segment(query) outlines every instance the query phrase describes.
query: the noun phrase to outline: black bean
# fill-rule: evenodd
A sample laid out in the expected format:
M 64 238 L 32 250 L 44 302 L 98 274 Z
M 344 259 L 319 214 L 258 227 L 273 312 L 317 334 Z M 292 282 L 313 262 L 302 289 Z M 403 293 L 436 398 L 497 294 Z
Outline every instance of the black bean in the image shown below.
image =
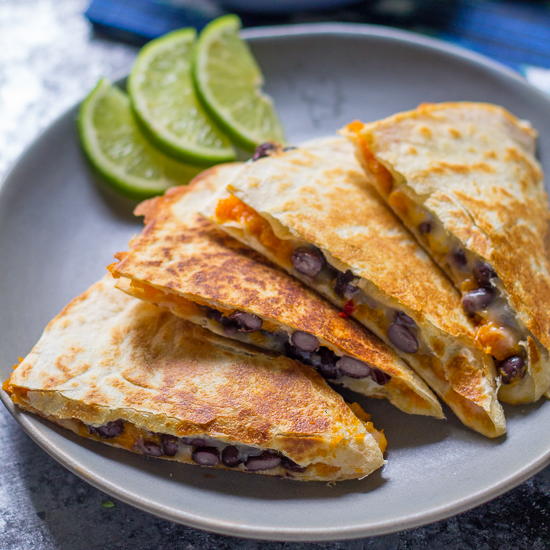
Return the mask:
M 161 434 L 160 437 L 163 454 L 167 456 L 174 456 L 178 453 L 179 442 L 178 438 L 174 436 L 166 434 Z
M 285 347 L 285 346 L 288 342 L 288 336 L 287 332 L 282 330 L 279 330 L 275 332 L 271 332 L 270 336 L 273 340 L 274 347 L 280 350 L 281 349 Z
M 239 450 L 234 446 L 228 446 L 223 449 L 222 454 L 222 463 L 226 466 L 231 467 L 235 467 L 243 462 L 239 455 Z
M 277 149 L 277 145 L 268 141 L 257 146 L 254 153 L 252 157 L 252 162 L 268 156 L 273 151 Z
M 202 438 L 194 437 L 182 437 L 181 440 L 184 443 L 191 446 L 199 447 L 206 446 L 206 440 Z
M 370 375 L 374 382 L 380 385 L 384 385 L 390 381 L 392 377 L 388 374 L 378 369 L 372 367 Z
M 307 469 L 306 468 L 301 466 L 289 458 L 285 456 L 281 456 L 281 466 L 287 470 L 294 472 L 303 472 Z
M 465 311 L 470 314 L 486 309 L 494 299 L 494 293 L 491 289 L 485 288 L 480 288 L 467 292 L 462 299 L 462 304 Z
M 289 357 L 310 366 L 315 367 L 324 378 L 331 379 L 339 378 L 342 375 L 336 365 L 338 358 L 332 351 L 327 348 L 322 346 L 315 352 L 308 352 L 300 349 L 287 342 L 285 345 L 285 354 Z
M 371 372 L 371 367 L 367 364 L 361 361 L 348 356 L 344 356 L 337 361 L 336 366 L 340 372 L 342 376 L 347 376 L 353 378 L 363 378 L 369 376 Z
M 413 319 L 402 311 L 396 311 L 395 314 L 394 318 L 394 322 L 407 327 L 416 328 L 417 325 Z
M 389 339 L 394 346 L 400 350 L 407 353 L 414 353 L 418 351 L 419 347 L 418 341 L 415 335 L 412 331 L 411 328 L 395 320 L 390 326 L 388 330 L 388 335 Z
M 253 456 L 248 458 L 245 464 L 246 470 L 251 471 L 256 471 L 273 469 L 281 464 L 281 456 L 271 451 L 265 451 L 258 456 Z
M 319 249 L 312 247 L 299 247 L 294 250 L 291 259 L 293 265 L 297 271 L 311 277 L 314 277 L 319 274 L 326 262 L 322 253 Z
M 347 299 L 351 299 L 360 291 L 359 287 L 351 283 L 356 279 L 359 279 L 348 269 L 345 273 L 338 271 L 336 276 L 336 280 L 334 289 L 336 294 Z
M 452 258 L 454 263 L 457 268 L 463 269 L 467 264 L 467 260 L 466 255 L 464 250 L 460 248 L 456 248 L 452 253 Z
M 320 356 L 321 363 L 324 364 L 334 364 L 338 361 L 338 356 L 331 350 L 330 349 L 325 347 L 321 347 L 318 352 Z
M 521 378 L 525 375 L 527 367 L 525 359 L 519 355 L 513 355 L 502 361 L 498 366 L 498 370 L 501 375 L 503 384 L 509 384 L 516 380 Z
M 239 332 L 239 327 L 237 323 L 237 322 L 232 320 L 227 317 L 222 316 L 221 321 L 222 326 L 225 334 L 229 336 L 231 336 Z
M 286 341 L 285 346 L 285 355 L 293 359 L 295 359 L 304 363 L 310 365 L 312 361 L 312 353 L 301 350 L 290 343 Z
M 300 331 L 294 331 L 290 338 L 292 345 L 298 348 L 303 351 L 309 352 L 313 352 L 319 348 L 319 342 L 317 338 L 313 335 L 306 332 Z
M 319 352 L 319 350 L 315 351 L 317 352 L 308 352 L 309 354 L 309 360 L 307 364 L 316 368 L 319 368 L 321 365 L 321 356 Z
M 192 455 L 192 460 L 201 465 L 208 466 L 214 466 L 218 464 L 220 460 L 218 450 L 214 447 L 198 447 L 193 450 Z
M 158 457 L 163 455 L 163 451 L 160 444 L 150 440 L 139 439 L 136 444 L 136 448 L 145 455 L 149 456 Z
M 496 273 L 491 266 L 487 263 L 483 261 L 478 261 L 473 268 L 473 274 L 477 282 L 480 286 L 487 287 L 491 285 L 490 280 L 496 277 Z
M 206 307 L 206 315 L 208 319 L 210 319 L 214 320 L 218 322 L 221 322 L 223 316 L 221 312 L 212 308 Z
M 96 427 L 92 426 L 88 426 L 89 432 L 92 434 L 105 438 L 111 438 L 115 437 L 119 435 L 123 432 L 124 428 L 124 423 L 122 419 L 116 419 L 118 420 L 110 421 L 103 425 Z
M 327 379 L 336 379 L 341 377 L 342 375 L 336 364 L 321 364 L 318 369 L 321 376 Z
M 262 319 L 256 315 L 240 311 L 236 311 L 228 317 L 229 320 L 236 324 L 237 330 L 239 332 L 253 332 L 260 329 L 263 323 Z
M 320 347 L 318 354 L 320 362 L 318 368 L 319 372 L 324 378 L 329 379 L 334 379 L 339 378 L 341 374 L 336 364 L 338 360 L 338 356 L 333 352 L 329 349 L 325 347 Z
M 425 222 L 421 222 L 418 226 L 418 230 L 420 234 L 427 234 L 431 232 L 433 228 L 432 223 L 429 221 L 423 221 Z

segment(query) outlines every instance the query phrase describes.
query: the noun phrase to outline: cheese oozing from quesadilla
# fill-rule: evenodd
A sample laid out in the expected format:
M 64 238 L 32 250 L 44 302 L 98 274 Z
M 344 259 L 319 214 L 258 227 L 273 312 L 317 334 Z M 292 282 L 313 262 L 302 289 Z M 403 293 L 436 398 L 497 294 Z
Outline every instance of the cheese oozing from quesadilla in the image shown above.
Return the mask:
M 165 196 L 151 199 L 138 206 L 136 214 L 145 216 L 145 227 L 142 233 L 131 241 L 129 251 L 117 254 L 119 261 L 108 268 L 118 280 L 117 287 L 133 296 L 153 303 L 216 333 L 277 354 L 285 355 L 313 367 L 329 382 L 371 397 L 386 398 L 403 411 L 409 413 L 443 417 L 441 406 L 427 385 L 385 344 L 351 319 L 343 318 L 338 309 L 295 279 L 266 261 L 263 257 L 217 228 L 198 213 L 241 167 L 236 164 L 215 166 L 204 172 L 187 186 L 171 189 Z
M 353 316 L 400 354 L 448 404 L 466 425 L 490 437 L 501 435 L 505 430 L 504 414 L 496 396 L 497 385 L 493 363 L 474 342 L 473 326 L 463 312 L 458 293 L 368 184 L 360 166 L 354 157 L 353 148 L 344 138 L 335 137 L 311 141 L 293 150 L 273 150 L 264 158 L 248 162 L 227 185 L 227 192 L 205 211 L 206 215 L 228 233 L 252 247 L 342 308 L 344 314 Z
M 369 179 L 403 222 L 452 280 L 461 293 L 464 310 L 477 324 L 476 339 L 486 352 L 493 356 L 502 385 L 499 392 L 500 399 L 510 403 L 523 403 L 535 401 L 550 388 L 550 316 L 547 305 L 550 294 L 550 264 L 544 241 L 548 228 L 550 216 L 541 169 L 534 156 L 536 134 L 530 125 L 519 120 L 504 109 L 495 105 L 463 102 L 422 105 L 415 110 L 397 114 L 372 124 L 352 123 L 344 131 L 356 145 L 356 151 Z
M 312 369 L 285 358 L 270 358 L 238 343 L 220 337 L 143 301 L 137 300 L 116 289 L 112 277 L 107 276 L 73 301 L 48 324 L 41 338 L 26 358 L 19 363 L 3 387 L 21 408 L 42 416 L 82 436 L 144 455 L 216 468 L 281 476 L 298 480 L 337 480 L 363 477 L 383 465 L 384 435 L 375 429 L 362 409 L 355 403 L 351 409 Z

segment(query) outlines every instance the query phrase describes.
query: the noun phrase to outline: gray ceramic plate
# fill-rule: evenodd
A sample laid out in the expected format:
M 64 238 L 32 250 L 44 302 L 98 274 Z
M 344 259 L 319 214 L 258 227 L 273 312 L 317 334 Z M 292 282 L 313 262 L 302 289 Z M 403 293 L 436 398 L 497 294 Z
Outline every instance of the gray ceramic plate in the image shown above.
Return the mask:
M 434 521 L 471 508 L 513 487 L 543 467 L 550 457 L 550 403 L 507 409 L 509 436 L 492 442 L 462 427 L 452 416 L 448 423 L 404 415 L 382 402 L 365 403 L 389 438 L 388 464 L 379 472 L 362 481 L 344 482 L 333 487 L 315 483 L 306 484 L 227 472 L 217 472 L 145 458 L 80 439 L 30 415 L 15 411 L 4 394 L 4 402 L 27 433 L 44 449 L 73 472 L 113 496 L 159 516 L 200 528 L 227 534 L 268 539 L 301 540 L 340 539 L 385 533 Z M 540 148 L 547 173 L 550 173 L 550 101 L 508 70 L 471 53 L 411 34 L 369 26 L 314 25 L 250 30 L 245 32 L 266 76 L 268 91 L 275 99 L 290 140 L 295 141 L 331 133 L 354 118 L 376 119 L 427 101 L 472 100 L 497 102 L 534 123 L 541 132 Z M 10 173 L 0 195 L 0 247 L 2 263 L 0 274 L 0 360 L 2 378 L 6 378 L 17 357 L 27 354 L 45 324 L 65 303 L 102 275 L 114 252 L 125 249 L 130 236 L 140 230 L 140 223 L 131 216 L 132 205 L 98 186 L 79 151 L 72 109 L 51 126 L 33 145 Z

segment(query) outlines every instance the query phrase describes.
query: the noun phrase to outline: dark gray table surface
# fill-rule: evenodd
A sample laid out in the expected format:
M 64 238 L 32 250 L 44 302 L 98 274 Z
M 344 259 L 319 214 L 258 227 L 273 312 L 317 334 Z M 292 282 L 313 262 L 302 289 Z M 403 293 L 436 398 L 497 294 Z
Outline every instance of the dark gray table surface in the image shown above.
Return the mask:
M 22 431 L 4 408 L 0 406 L 0 550 L 31 549 L 126 549 L 140 550 L 165 547 L 189 550 L 198 549 L 314 549 L 386 549 L 446 548 L 451 549 L 504 549 L 527 548 L 534 550 L 550 549 L 550 467 L 515 489 L 489 503 L 456 517 L 414 530 L 354 541 L 327 543 L 274 543 L 250 541 L 210 534 L 162 520 L 112 499 L 64 469 L 33 443 Z M 88 0 L 0 0 L 0 180 L 17 157 L 41 130 L 91 88 L 99 76 L 118 77 L 126 72 L 135 54 L 135 48 L 96 37 L 81 14 Z

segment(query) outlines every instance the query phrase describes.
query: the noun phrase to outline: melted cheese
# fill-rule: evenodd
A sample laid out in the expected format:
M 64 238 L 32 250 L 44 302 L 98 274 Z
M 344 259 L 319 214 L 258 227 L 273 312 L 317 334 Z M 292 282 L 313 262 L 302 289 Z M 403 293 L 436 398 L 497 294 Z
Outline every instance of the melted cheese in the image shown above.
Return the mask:
M 138 445 L 142 441 L 152 442 L 162 448 L 161 434 L 141 428 L 130 422 L 123 421 L 124 427 L 122 433 L 114 437 L 104 437 L 90 432 L 89 426 L 77 418 L 68 418 L 64 419 L 43 414 L 30 405 L 26 398 L 28 391 L 22 388 L 5 384 L 6 388 L 12 399 L 15 403 L 57 424 L 74 432 L 83 437 L 125 449 L 142 455 Z M 259 455 L 267 449 L 234 443 L 229 443 L 199 434 L 187 434 L 181 437 L 190 437 L 205 440 L 205 446 L 217 448 L 220 454 L 223 448 L 229 445 L 235 446 L 243 460 L 250 457 Z M 193 446 L 181 442 L 175 456 L 162 455 L 160 458 L 171 460 L 178 458 L 188 462 L 192 462 L 192 456 Z M 289 472 L 281 466 L 274 469 L 289 477 L 300 477 L 300 472 Z M 368 424 L 372 426 L 372 422 L 364 423 L 367 430 L 379 441 L 380 433 L 373 426 L 369 428 Z M 303 467 L 309 471 L 313 466 L 320 466 L 332 467 L 323 463 L 315 463 L 315 465 L 304 465 Z M 245 471 L 244 464 L 242 464 L 230 469 Z M 214 467 L 224 467 L 221 462 Z M 334 471 L 340 470 L 336 466 Z
M 449 259 L 453 251 L 461 245 L 457 242 L 453 242 L 453 237 L 447 234 L 440 222 L 432 218 L 429 213 L 402 190 L 398 189 L 392 192 L 389 199 L 390 204 L 396 211 L 406 224 L 417 236 L 420 241 L 426 243 L 427 247 L 438 263 L 442 264 L 450 274 L 455 284 L 463 294 L 479 287 L 470 269 L 479 259 L 466 249 L 465 252 L 467 263 L 463 269 L 459 269 Z M 499 360 L 521 353 L 520 342 L 525 339 L 525 334 L 519 327 L 506 325 L 501 320 L 505 315 L 507 307 L 505 298 L 497 288 L 497 295 L 491 306 L 485 310 L 476 313 L 476 320 L 479 324 L 476 333 L 476 340 L 481 346 L 485 352 Z M 432 226 L 429 233 L 421 234 L 418 230 L 419 224 L 428 220 Z
M 179 295 L 164 292 L 145 283 L 137 281 L 131 281 L 130 288 L 127 290 L 135 297 L 155 304 L 159 306 L 165 304 L 174 313 L 184 318 L 190 318 L 198 316 L 203 316 L 204 314 L 200 307 L 195 303 Z

